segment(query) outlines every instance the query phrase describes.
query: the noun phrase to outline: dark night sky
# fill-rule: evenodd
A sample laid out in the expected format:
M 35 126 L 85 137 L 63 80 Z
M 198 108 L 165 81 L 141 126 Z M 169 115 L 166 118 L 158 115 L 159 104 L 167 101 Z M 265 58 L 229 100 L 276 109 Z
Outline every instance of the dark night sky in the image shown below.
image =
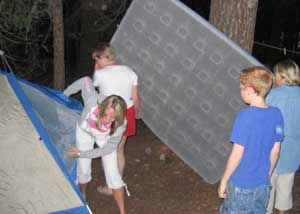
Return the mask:
M 300 65 L 300 53 L 295 53 L 300 51 L 300 12 L 300 0 L 260 0 L 258 6 L 257 19 L 255 33 L 255 41 L 253 51 L 253 55 L 263 63 L 271 65 L 280 59 L 289 57 L 294 60 Z M 210 0 L 180 0 L 207 20 L 208 21 L 210 4 Z M 282 49 L 287 49 L 286 55 Z

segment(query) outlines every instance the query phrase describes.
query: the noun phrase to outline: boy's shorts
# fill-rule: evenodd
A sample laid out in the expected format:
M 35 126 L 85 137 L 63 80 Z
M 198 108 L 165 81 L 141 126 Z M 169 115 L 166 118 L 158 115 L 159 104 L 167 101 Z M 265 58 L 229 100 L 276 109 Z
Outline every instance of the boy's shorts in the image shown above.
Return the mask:
M 225 198 L 223 203 L 220 208 L 220 214 L 235 214 L 239 213 L 248 214 L 258 213 L 265 214 L 266 208 L 268 202 L 270 187 L 269 185 L 265 185 L 252 189 L 245 189 L 237 187 L 231 184 L 228 184 L 226 189 L 226 193 L 227 197 Z
M 136 107 L 132 106 L 128 109 L 127 110 L 126 114 L 127 124 L 126 129 L 124 133 L 124 136 L 132 136 L 136 134 L 136 125 L 135 112 L 135 108 Z
M 271 183 L 272 187 L 270 197 L 268 208 L 268 212 L 266 213 L 272 213 L 273 211 L 273 207 L 277 208 L 276 209 L 285 211 L 291 209 L 293 205 L 292 198 L 292 187 L 293 189 L 294 179 L 295 173 L 278 174 L 274 173 L 273 173 L 271 177 Z

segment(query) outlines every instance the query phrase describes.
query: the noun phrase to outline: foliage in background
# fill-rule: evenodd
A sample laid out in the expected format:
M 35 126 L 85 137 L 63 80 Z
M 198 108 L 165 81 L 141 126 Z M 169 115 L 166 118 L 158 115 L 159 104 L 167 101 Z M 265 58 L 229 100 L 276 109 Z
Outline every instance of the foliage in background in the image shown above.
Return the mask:
M 51 6 L 49 0 L 0 0 L 0 50 L 3 50 L 13 70 L 18 76 L 30 79 L 44 79 L 45 83 L 51 82 L 53 66 L 52 28 L 51 17 Z M 109 41 L 132 0 L 63 0 L 64 6 L 65 46 L 66 72 L 73 72 L 87 69 L 75 67 L 82 64 L 88 64 L 82 57 L 89 57 L 89 53 L 83 50 L 84 46 L 89 47 L 89 43 L 100 41 Z M 0 63 L 0 68 L 6 69 L 2 63 Z M 74 73 L 70 74 L 74 77 Z
M 65 32 L 69 32 L 66 35 L 66 77 L 67 81 L 71 81 L 81 76 L 88 75 L 93 72 L 93 62 L 91 58 L 91 52 L 99 41 L 105 42 L 109 42 L 132 0 L 65 0 Z
M 52 77 L 52 60 L 53 56 L 52 41 L 52 31 L 51 16 L 49 0 L 0 0 L 0 50 L 4 51 L 10 64 L 15 72 L 20 76 L 30 79 L 44 79 L 45 82 L 52 82 L 43 77 L 46 75 Z M 86 75 L 87 71 L 92 72 L 92 61 L 89 53 L 97 41 L 110 41 L 111 38 L 132 0 L 63 0 L 64 8 L 66 77 L 70 81 L 79 76 Z M 272 64 L 280 58 L 285 57 L 289 57 L 300 63 L 300 34 L 299 30 L 300 16 L 297 12 L 300 5 L 300 1 L 296 0 L 284 1 L 286 0 L 276 0 L 276 3 L 272 0 L 259 1 L 259 3 L 254 45 L 254 50 L 253 55 L 263 63 Z M 207 19 L 209 11 L 210 0 L 181 0 L 197 11 L 201 12 Z M 0 68 L 4 68 L 0 61 Z
M 48 62 L 49 54 L 49 38 L 51 35 L 51 26 L 48 0 L 1 0 L 0 5 L 0 49 L 4 51 L 7 58 L 14 71 L 21 76 L 25 77 L 29 76 L 33 73 L 46 72 L 49 61 Z M 2 65 L 4 69 L 6 68 Z
M 77 0 L 64 0 L 65 8 L 64 12 L 65 16 L 65 27 L 68 32 L 68 37 L 75 39 L 80 39 L 81 36 L 87 32 L 80 31 L 80 25 L 78 29 L 78 26 L 85 15 L 86 16 L 93 17 L 93 21 L 89 23 L 82 23 L 85 24 L 89 24 L 91 28 L 90 30 L 96 32 L 100 34 L 106 34 L 109 41 L 117 25 L 120 21 L 124 15 L 131 2 L 131 0 Z M 113 29 L 113 31 L 110 30 Z

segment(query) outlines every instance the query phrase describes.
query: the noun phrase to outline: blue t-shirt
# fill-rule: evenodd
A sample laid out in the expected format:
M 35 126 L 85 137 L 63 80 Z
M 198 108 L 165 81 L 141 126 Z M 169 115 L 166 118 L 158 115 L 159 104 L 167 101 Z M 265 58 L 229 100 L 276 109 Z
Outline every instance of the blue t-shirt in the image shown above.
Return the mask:
M 241 162 L 230 178 L 229 183 L 242 188 L 250 189 L 269 184 L 270 157 L 270 153 L 273 147 L 275 142 L 281 142 L 283 139 L 283 120 L 282 115 L 279 109 L 274 107 L 261 108 L 257 107 L 250 107 L 239 112 L 235 121 L 230 141 L 244 147 L 244 153 Z
M 272 89 L 266 98 L 266 102 L 271 106 L 274 106 L 280 109 L 284 119 L 284 130 L 285 136 L 281 146 L 280 156 L 275 169 L 274 172 L 278 174 L 289 173 L 296 172 L 300 165 L 300 134 L 299 130 L 300 126 L 300 86 L 291 86 L 283 85 L 283 86 Z

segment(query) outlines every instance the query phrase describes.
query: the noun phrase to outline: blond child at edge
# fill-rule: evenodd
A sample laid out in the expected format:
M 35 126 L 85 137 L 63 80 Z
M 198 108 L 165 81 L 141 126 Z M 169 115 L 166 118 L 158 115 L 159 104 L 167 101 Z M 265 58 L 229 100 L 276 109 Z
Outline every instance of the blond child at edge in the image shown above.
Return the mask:
M 123 65 L 116 65 L 116 57 L 114 48 L 110 44 L 104 43 L 99 43 L 96 47 L 92 54 L 92 57 L 95 61 L 95 71 L 93 81 L 94 86 L 99 88 L 99 93 L 108 96 L 113 94 L 121 96 L 126 102 L 127 106 L 127 110 L 126 114 L 127 124 L 126 130 L 124 134 L 118 147 L 118 165 L 120 173 L 123 177 L 126 160 L 125 157 L 125 144 L 128 136 L 132 136 L 136 134 L 136 123 L 135 119 L 139 119 L 139 106 L 138 83 L 138 78 L 134 71 L 127 66 Z M 107 195 L 111 195 L 112 191 L 106 187 L 99 186 L 97 189 L 99 192 Z
M 235 120 L 230 140 L 233 145 L 231 153 L 228 159 L 227 164 L 219 185 L 218 192 L 219 197 L 224 199 L 223 203 L 220 208 L 220 214 L 246 213 L 261 214 L 265 213 L 270 188 L 269 177 L 278 159 L 280 150 L 280 143 L 283 139 L 283 120 L 282 115 L 279 109 L 267 105 L 264 98 L 271 87 L 273 79 L 272 73 L 264 67 L 257 66 L 243 70 L 240 74 L 240 91 L 242 99 L 245 103 L 250 105 L 249 107 L 240 111 Z
M 271 189 L 269 202 L 267 210 L 267 214 L 275 213 L 274 208 L 276 209 L 278 214 L 282 214 L 284 213 L 293 207 L 292 188 L 293 190 L 294 179 L 295 173 L 298 169 L 300 165 L 300 136 L 299 132 L 300 122 L 300 89 L 299 85 L 300 81 L 300 73 L 299 68 L 294 61 L 288 59 L 279 62 L 275 65 L 273 70 L 275 74 L 275 83 L 276 87 L 272 89 L 266 98 L 266 101 L 269 105 L 274 106 L 279 108 L 283 115 L 285 127 L 284 128 L 285 137 L 282 144 L 280 155 L 278 162 L 271 177 L 271 181 L 272 189 Z

